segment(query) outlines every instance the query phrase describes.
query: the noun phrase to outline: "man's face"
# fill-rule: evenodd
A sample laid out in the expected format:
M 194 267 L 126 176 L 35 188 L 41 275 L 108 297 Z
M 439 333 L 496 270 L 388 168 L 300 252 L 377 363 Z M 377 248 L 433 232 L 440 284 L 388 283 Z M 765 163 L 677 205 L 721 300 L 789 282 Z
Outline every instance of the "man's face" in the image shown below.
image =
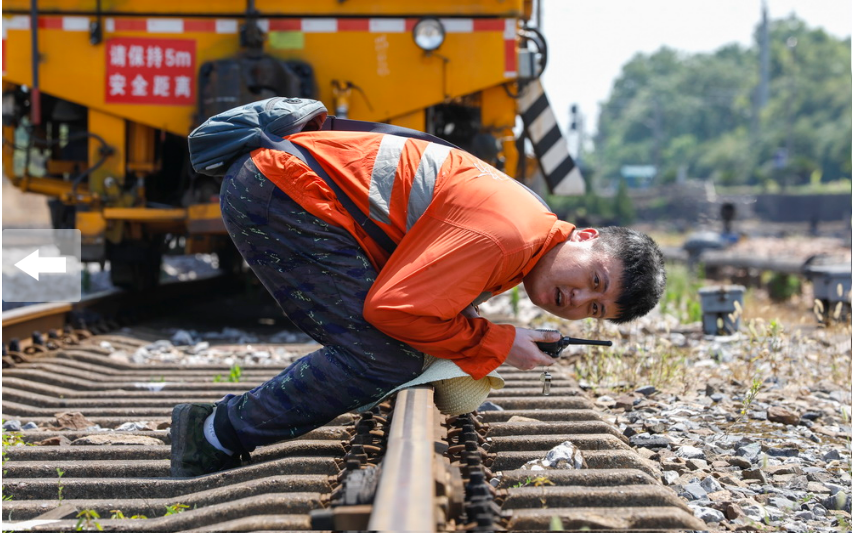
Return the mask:
M 589 228 L 574 231 L 568 241 L 555 247 L 543 257 L 523 280 L 525 289 L 532 302 L 539 307 L 559 317 L 574 320 L 586 318 L 612 318 L 618 315 L 619 310 L 615 303 L 621 292 L 620 281 L 622 275 L 623 267 L 620 260 L 593 249 L 593 244 L 598 235 L 597 230 Z

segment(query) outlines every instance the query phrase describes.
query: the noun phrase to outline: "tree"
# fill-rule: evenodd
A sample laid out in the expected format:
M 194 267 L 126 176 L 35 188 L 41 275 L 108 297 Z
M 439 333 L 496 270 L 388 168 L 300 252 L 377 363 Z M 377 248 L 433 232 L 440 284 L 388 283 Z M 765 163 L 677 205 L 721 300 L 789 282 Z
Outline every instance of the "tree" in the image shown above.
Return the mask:
M 753 184 L 770 179 L 789 184 L 807 183 L 814 172 L 819 172 L 824 182 L 852 176 L 849 141 L 852 136 L 852 80 L 849 75 L 850 39 L 840 40 L 818 29 L 811 29 L 795 16 L 770 23 L 770 100 L 757 114 L 754 96 L 758 83 L 758 46 L 747 48 L 737 45 L 726 46 L 713 53 L 687 55 L 665 47 L 651 54 L 638 54 L 625 65 L 601 111 L 594 155 L 598 179 L 614 184 L 623 165 L 655 165 L 660 183 L 674 178 L 679 167 L 686 167 L 691 176 L 727 184 Z

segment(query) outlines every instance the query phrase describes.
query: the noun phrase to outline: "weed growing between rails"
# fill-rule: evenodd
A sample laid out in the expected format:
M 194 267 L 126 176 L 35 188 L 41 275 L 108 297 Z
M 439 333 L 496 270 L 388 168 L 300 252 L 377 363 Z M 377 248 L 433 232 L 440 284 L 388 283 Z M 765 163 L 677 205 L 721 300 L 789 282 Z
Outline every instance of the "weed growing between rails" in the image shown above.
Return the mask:
M 574 354 L 575 370 L 578 379 L 585 381 L 591 389 L 604 388 L 616 391 L 622 391 L 645 385 L 652 385 L 659 389 L 669 387 L 681 387 L 684 391 L 692 385 L 686 370 L 688 351 L 682 347 L 674 345 L 666 336 L 654 335 L 633 335 L 624 338 L 617 328 L 608 327 L 603 321 L 588 319 L 583 322 L 582 335 L 587 338 L 601 338 L 612 339 L 615 344 L 611 347 L 584 347 Z
M 531 485 L 537 487 L 547 486 L 551 486 L 556 485 L 550 480 L 544 476 L 538 476 L 536 477 L 527 477 L 524 481 L 520 481 L 511 487 L 514 488 L 519 488 L 529 486 Z
M 702 321 L 702 313 L 698 289 L 703 286 L 702 280 L 704 276 L 702 271 L 703 267 L 699 264 L 697 273 L 690 273 L 688 268 L 684 265 L 667 265 L 666 275 L 667 277 L 665 293 L 659 304 L 661 314 L 667 314 L 675 316 L 681 323 L 690 323 Z
M 57 467 L 56 471 L 58 475 L 57 487 L 58 491 L 58 499 L 61 506 L 63 499 L 63 494 L 64 487 L 62 484 L 62 477 L 66 472 Z
M 755 399 L 757 394 L 762 386 L 762 382 L 758 377 L 753 378 L 751 386 L 745 396 L 742 407 L 740 411 L 740 417 L 739 421 L 742 422 L 747 415 L 751 406 Z
M 75 528 L 76 531 L 88 531 L 94 529 L 99 531 L 103 531 L 103 528 L 99 522 L 100 516 L 94 509 L 84 509 L 75 516 L 78 518 Z
M 4 429 L 2 433 L 2 463 L 3 467 L 8 459 L 7 454 L 7 448 L 11 446 L 20 446 L 29 445 L 23 439 L 20 433 L 14 432 L 8 432 Z M 0 487 L 0 495 L 2 495 L 2 501 L 9 501 L 13 499 L 13 496 L 5 493 L 5 487 Z M 5 420 L 0 420 L 0 424 L 5 423 Z M 2 470 L 4 477 L 6 473 L 5 469 Z
M 235 383 L 239 382 L 241 380 L 242 372 L 241 368 L 238 364 L 234 364 L 230 369 L 229 375 L 227 379 L 228 382 Z M 213 382 L 216 383 L 222 382 L 222 374 L 218 374 L 213 378 Z
M 121 520 L 128 519 L 121 510 L 111 510 L 111 514 L 110 518 L 115 520 L 116 519 Z M 138 514 L 129 517 L 129 519 L 147 519 L 147 516 Z
M 165 506 L 166 512 L 164 516 L 167 516 L 181 513 L 188 509 L 189 505 L 184 504 L 180 503 L 175 503 L 177 504 L 169 505 Z

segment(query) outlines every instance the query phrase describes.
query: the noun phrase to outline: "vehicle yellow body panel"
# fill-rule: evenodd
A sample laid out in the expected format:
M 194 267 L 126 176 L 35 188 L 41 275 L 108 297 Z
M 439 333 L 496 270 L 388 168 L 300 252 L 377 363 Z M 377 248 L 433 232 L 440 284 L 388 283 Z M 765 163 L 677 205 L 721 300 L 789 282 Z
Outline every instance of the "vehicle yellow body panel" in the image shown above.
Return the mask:
M 246 2 L 229 0 L 101 0 L 98 12 L 94 0 L 37 0 L 38 89 L 41 94 L 82 106 L 88 138 L 86 154 L 69 161 L 54 156 L 46 163 L 46 176 L 37 175 L 12 163 L 23 152 L 4 142 L 4 171 L 19 188 L 58 198 L 65 204 L 83 206 L 76 211 L 76 227 L 84 233 L 84 244 L 101 246 L 166 234 L 187 236 L 187 253 L 218 249 L 226 233 L 217 203 L 192 205 L 216 195 L 206 189 L 201 199 L 150 204 L 145 196 L 149 178 L 176 164 L 161 153 L 166 132 L 184 139 L 199 122 L 199 71 L 205 63 L 244 55 L 239 30 L 246 22 Z M 501 157 L 507 173 L 512 174 L 518 160 L 514 131 L 518 108 L 510 93 L 518 75 L 519 26 L 531 16 L 531 0 L 431 0 L 425 3 L 405 0 L 255 0 L 258 23 L 264 34 L 263 52 L 281 61 L 301 61 L 311 66 L 318 98 L 332 113 L 359 120 L 383 122 L 426 131 L 432 106 L 473 102 L 479 111 L 480 130 L 502 142 Z M 194 54 L 185 79 L 192 79 L 192 97 L 180 102 L 120 102 L 110 98 L 110 73 L 117 72 L 109 51 L 125 41 L 155 47 L 167 41 Z M 3 3 L 3 92 L 34 85 L 30 0 L 8 0 Z M 423 51 L 413 42 L 412 27 L 423 17 L 438 17 L 446 30 L 444 43 L 434 52 Z M 15 139 L 16 129 L 4 125 L 3 139 Z M 71 181 L 85 171 L 87 175 L 75 187 Z M 101 27 L 100 38 L 91 36 L 91 27 Z
M 313 66 L 320 100 L 334 110 L 332 81 L 350 82 L 362 90 L 353 93 L 350 104 L 350 118 L 373 121 L 389 121 L 398 116 L 410 114 L 453 97 L 472 93 L 507 81 L 506 60 L 507 40 L 514 40 L 513 30 L 522 11 L 521 1 L 451 2 L 370 2 L 367 10 L 357 2 L 328 1 L 299 3 L 298 18 L 273 18 L 292 2 L 257 2 L 268 30 L 266 52 L 283 60 L 305 60 Z M 90 44 L 88 26 L 97 16 L 59 15 L 42 16 L 38 36 L 40 54 L 39 83 L 41 91 L 120 118 L 186 136 L 193 125 L 195 105 L 150 105 L 105 103 L 106 57 L 105 46 Z M 104 40 L 116 37 L 160 38 L 195 41 L 195 68 L 208 61 L 236 55 L 240 52 L 237 29 L 245 16 L 229 2 L 194 2 L 104 2 L 104 11 L 116 10 L 118 15 L 103 14 Z M 4 79 L 20 85 L 32 85 L 32 58 L 28 16 L 29 2 L 4 2 L 6 64 Z M 445 42 L 437 52 L 427 53 L 413 45 L 410 28 L 415 20 L 430 13 L 467 16 L 463 19 L 447 19 L 448 29 Z M 79 10 L 92 11 L 92 2 L 39 2 L 39 9 L 79 14 Z M 404 17 L 397 19 L 377 18 L 351 19 L 338 18 L 352 14 Z M 139 12 L 169 15 L 143 18 L 128 16 Z M 216 20 L 222 21 L 230 33 L 217 33 Z M 303 20 L 310 21 L 300 29 L 285 29 Z M 356 29 L 342 31 L 344 25 L 333 22 L 344 20 Z M 110 27 L 118 28 L 139 26 L 137 30 L 108 31 Z M 335 15 L 327 19 L 309 19 L 310 15 Z M 211 23 L 208 14 L 223 14 Z M 376 31 L 383 24 L 389 31 Z M 162 22 L 148 25 L 149 19 Z

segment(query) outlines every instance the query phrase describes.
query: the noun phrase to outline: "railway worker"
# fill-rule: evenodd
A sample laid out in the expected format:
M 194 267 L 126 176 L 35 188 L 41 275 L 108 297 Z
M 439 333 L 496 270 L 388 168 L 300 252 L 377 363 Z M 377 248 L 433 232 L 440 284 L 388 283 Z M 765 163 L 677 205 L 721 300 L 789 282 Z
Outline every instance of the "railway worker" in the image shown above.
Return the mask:
M 558 219 L 538 196 L 512 178 L 465 152 L 420 140 L 375 133 L 324 131 L 293 134 L 286 139 L 311 153 L 339 187 L 371 217 L 397 245 L 388 253 L 354 221 L 327 184 L 294 155 L 262 147 L 232 163 L 221 187 L 220 202 L 225 225 L 242 256 L 291 321 L 323 346 L 265 383 L 241 395 L 230 394 L 215 404 L 182 404 L 173 409 L 171 471 L 174 477 L 196 476 L 238 466 L 242 456 L 259 446 L 297 437 L 349 411 L 374 402 L 422 373 L 425 355 L 451 362 L 476 381 L 504 363 L 526 371 L 555 362 L 539 350 L 534 342 L 559 340 L 558 334 L 493 323 L 479 316 L 475 305 L 522 282 L 532 303 L 559 317 L 574 320 L 590 317 L 622 323 L 645 314 L 655 306 L 665 287 L 663 256 L 648 236 L 625 228 L 580 228 Z

